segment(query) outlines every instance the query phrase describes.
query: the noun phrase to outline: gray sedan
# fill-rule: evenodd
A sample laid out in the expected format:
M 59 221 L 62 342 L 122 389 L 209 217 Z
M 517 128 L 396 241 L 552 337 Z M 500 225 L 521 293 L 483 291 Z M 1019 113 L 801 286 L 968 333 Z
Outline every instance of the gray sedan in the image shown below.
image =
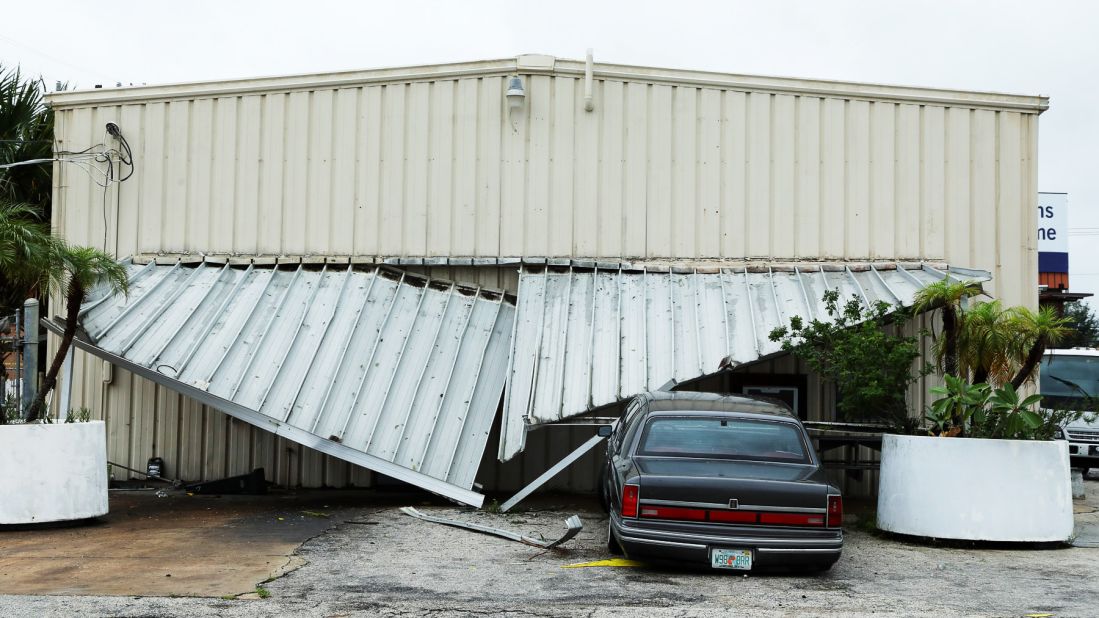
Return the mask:
M 802 424 L 785 406 L 747 397 L 685 392 L 655 392 L 636 396 L 627 406 L 625 414 L 610 433 L 601 483 L 601 496 L 610 513 L 610 550 L 634 557 L 685 562 L 740 571 L 773 566 L 826 570 L 841 557 L 843 505 L 839 490 L 828 483 Z

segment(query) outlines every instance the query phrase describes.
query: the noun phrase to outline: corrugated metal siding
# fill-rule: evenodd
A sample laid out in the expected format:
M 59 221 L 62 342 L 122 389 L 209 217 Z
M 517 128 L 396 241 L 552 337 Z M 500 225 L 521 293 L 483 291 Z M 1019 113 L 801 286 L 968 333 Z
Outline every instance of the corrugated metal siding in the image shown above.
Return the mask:
M 525 270 L 520 274 L 518 304 L 505 394 L 500 459 L 506 461 L 523 449 L 526 432 L 531 425 L 550 423 L 660 387 L 671 381 L 683 382 L 718 371 L 726 358 L 735 367 L 781 352 L 781 344 L 768 338 L 774 328 L 788 325 L 791 317 L 832 322 L 822 299 L 827 291 L 838 292 L 843 302 L 854 297 L 866 308 L 882 303 L 895 307 L 910 306 L 919 289 L 946 278 L 987 282 L 989 273 L 940 265 L 891 263 L 858 266 L 840 265 L 768 266 L 716 272 L 657 272 L 568 268 Z
M 502 392 L 514 307 L 501 294 L 377 268 L 363 273 L 350 268 L 313 270 L 217 266 L 150 265 L 132 266 L 130 295 L 104 295 L 81 308 L 81 323 L 96 353 L 104 352 L 159 381 L 261 427 L 354 462 L 447 495 L 448 490 L 424 476 L 467 491 L 472 486 Z M 208 441 L 223 441 L 224 424 L 205 428 Z M 188 421 L 203 419 L 196 413 Z
M 1033 304 L 1036 112 L 870 100 L 604 78 L 595 81 L 595 112 L 585 112 L 580 78 L 528 73 L 526 109 L 512 119 L 503 98 L 504 77 L 455 78 L 161 100 L 58 110 L 59 146 L 77 150 L 102 141 L 104 122 L 117 122 L 130 140 L 138 165 L 132 180 L 110 189 L 107 208 L 107 246 L 121 255 L 158 252 L 412 256 L 531 256 L 816 259 L 930 259 L 967 264 L 993 272 L 992 292 L 1007 302 Z M 104 229 L 100 192 L 80 169 L 62 165 L 57 206 L 59 228 L 76 243 L 102 245 Z
M 1037 116 L 1045 102 L 1033 98 L 595 65 L 594 112 L 583 111 L 582 65 L 559 60 L 550 72 L 518 68 L 515 61 L 118 91 L 106 90 L 56 95 L 58 148 L 76 150 L 105 141 L 104 123 L 117 122 L 131 143 L 138 166 L 132 178 L 102 194 L 82 170 L 55 163 L 54 226 L 72 242 L 105 247 L 119 256 L 164 253 L 366 256 L 554 256 L 619 258 L 924 259 L 964 264 L 993 272 L 988 290 L 1007 303 L 1036 307 Z M 111 460 L 142 468 L 148 456 L 163 456 L 185 479 L 215 478 L 263 464 L 280 485 L 369 484 L 371 473 L 229 419 L 215 410 L 77 352 L 73 402 L 108 420 Z M 529 479 L 564 430 L 531 432 L 527 454 L 484 471 L 486 485 L 508 490 Z M 517 291 L 517 269 L 423 268 L 435 276 Z M 511 123 L 503 99 L 504 79 L 515 71 L 525 77 L 527 108 Z M 465 74 L 472 66 L 491 69 L 479 75 Z

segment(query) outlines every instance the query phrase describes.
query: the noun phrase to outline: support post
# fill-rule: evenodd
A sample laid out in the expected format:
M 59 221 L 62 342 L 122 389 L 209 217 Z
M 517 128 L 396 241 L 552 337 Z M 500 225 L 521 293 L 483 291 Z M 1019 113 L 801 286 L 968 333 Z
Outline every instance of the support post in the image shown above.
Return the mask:
M 603 436 L 595 435 L 563 459 L 533 481 L 500 506 L 500 512 L 507 512 L 512 508 L 585 454 L 606 438 Z
M 37 392 L 38 349 L 39 315 L 39 302 L 35 299 L 27 299 L 23 305 L 23 330 L 24 328 L 22 375 L 23 386 L 21 401 L 21 408 L 25 416 Z

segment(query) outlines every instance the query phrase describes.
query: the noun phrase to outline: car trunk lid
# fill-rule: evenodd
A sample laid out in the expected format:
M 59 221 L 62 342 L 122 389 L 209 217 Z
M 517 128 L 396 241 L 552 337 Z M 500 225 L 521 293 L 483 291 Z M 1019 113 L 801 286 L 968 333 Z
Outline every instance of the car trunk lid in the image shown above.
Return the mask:
M 639 472 L 640 517 L 646 518 L 786 525 L 824 525 L 823 515 L 827 505 L 829 487 L 820 477 L 815 466 L 752 461 L 649 457 L 637 457 L 634 462 Z M 775 514 L 796 514 L 787 518 Z

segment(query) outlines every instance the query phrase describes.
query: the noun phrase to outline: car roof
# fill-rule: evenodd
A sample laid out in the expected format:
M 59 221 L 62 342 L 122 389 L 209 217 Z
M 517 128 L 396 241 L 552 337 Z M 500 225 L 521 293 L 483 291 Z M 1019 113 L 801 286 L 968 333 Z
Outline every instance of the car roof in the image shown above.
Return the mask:
M 791 410 L 784 405 L 760 398 L 750 396 L 680 391 L 653 391 L 639 395 L 638 398 L 646 402 L 649 411 L 670 411 L 729 412 L 757 414 L 782 417 L 789 419 L 797 418 Z

